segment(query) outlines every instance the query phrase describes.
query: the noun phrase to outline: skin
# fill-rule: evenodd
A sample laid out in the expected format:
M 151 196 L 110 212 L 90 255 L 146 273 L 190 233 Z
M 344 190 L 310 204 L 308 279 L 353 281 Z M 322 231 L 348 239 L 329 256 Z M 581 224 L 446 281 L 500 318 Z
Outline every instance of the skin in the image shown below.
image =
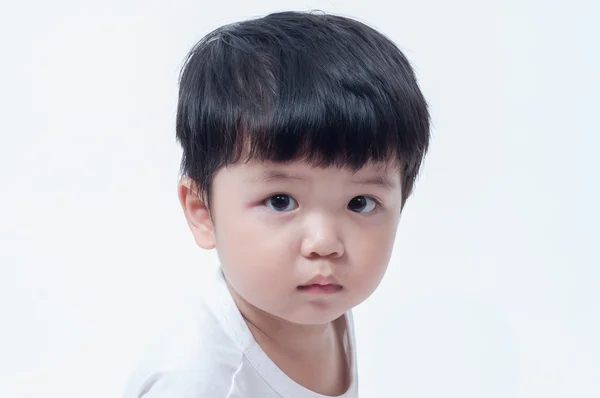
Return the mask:
M 215 173 L 211 190 L 211 209 L 207 208 L 191 181 L 185 178 L 179 183 L 178 194 L 189 226 L 198 245 L 206 250 L 216 248 L 229 289 L 257 341 L 270 358 L 289 376 L 301 385 L 323 394 L 338 395 L 344 392 L 349 382 L 348 371 L 339 337 L 344 333 L 343 315 L 371 295 L 382 279 L 390 258 L 400 217 L 402 192 L 400 174 L 394 164 L 368 164 L 356 172 L 334 167 L 316 168 L 300 161 L 283 164 L 251 161 L 223 167 Z M 306 284 L 315 276 L 333 277 L 342 288 L 333 293 L 310 293 L 299 287 Z

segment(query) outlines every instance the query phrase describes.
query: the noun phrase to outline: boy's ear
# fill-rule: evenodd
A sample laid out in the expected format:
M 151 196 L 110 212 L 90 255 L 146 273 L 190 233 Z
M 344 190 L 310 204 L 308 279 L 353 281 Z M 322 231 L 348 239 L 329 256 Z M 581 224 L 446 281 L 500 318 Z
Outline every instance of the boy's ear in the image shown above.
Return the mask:
M 198 246 L 208 250 L 215 248 L 216 245 L 215 241 L 214 226 L 208 209 L 201 195 L 197 191 L 196 186 L 190 178 L 182 178 L 178 185 L 178 196 L 186 218 L 186 220 Z

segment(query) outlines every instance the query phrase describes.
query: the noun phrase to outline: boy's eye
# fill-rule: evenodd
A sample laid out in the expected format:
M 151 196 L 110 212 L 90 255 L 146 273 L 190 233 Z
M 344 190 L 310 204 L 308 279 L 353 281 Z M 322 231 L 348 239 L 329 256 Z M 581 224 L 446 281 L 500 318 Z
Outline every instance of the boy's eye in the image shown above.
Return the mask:
M 279 195 L 274 195 L 268 198 L 265 202 L 266 206 L 273 210 L 281 212 L 290 211 L 296 209 L 298 205 L 295 199 L 288 195 L 282 194 L 277 194 Z
M 373 211 L 377 206 L 377 202 L 372 198 L 365 196 L 355 196 L 348 204 L 348 209 L 355 212 L 360 213 L 369 213 Z

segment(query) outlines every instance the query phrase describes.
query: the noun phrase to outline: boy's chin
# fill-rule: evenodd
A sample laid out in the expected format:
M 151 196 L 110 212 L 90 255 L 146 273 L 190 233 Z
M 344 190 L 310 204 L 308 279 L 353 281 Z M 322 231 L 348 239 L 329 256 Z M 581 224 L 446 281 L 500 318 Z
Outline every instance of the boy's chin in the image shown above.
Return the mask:
M 332 322 L 344 315 L 346 311 L 320 311 L 310 312 L 308 311 L 301 314 L 295 314 L 288 316 L 284 317 L 285 320 L 292 323 L 304 326 L 313 326 L 324 325 Z

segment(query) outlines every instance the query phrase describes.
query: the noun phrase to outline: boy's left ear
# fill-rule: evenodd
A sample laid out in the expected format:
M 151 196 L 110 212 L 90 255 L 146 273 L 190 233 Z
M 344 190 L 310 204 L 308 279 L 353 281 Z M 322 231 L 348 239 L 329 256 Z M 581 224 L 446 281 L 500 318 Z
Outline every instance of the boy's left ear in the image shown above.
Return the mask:
M 186 220 L 198 246 L 208 250 L 215 248 L 216 244 L 215 240 L 214 227 L 209 210 L 201 196 L 196 189 L 196 186 L 190 178 L 182 178 L 178 185 L 178 196 L 186 218 Z

